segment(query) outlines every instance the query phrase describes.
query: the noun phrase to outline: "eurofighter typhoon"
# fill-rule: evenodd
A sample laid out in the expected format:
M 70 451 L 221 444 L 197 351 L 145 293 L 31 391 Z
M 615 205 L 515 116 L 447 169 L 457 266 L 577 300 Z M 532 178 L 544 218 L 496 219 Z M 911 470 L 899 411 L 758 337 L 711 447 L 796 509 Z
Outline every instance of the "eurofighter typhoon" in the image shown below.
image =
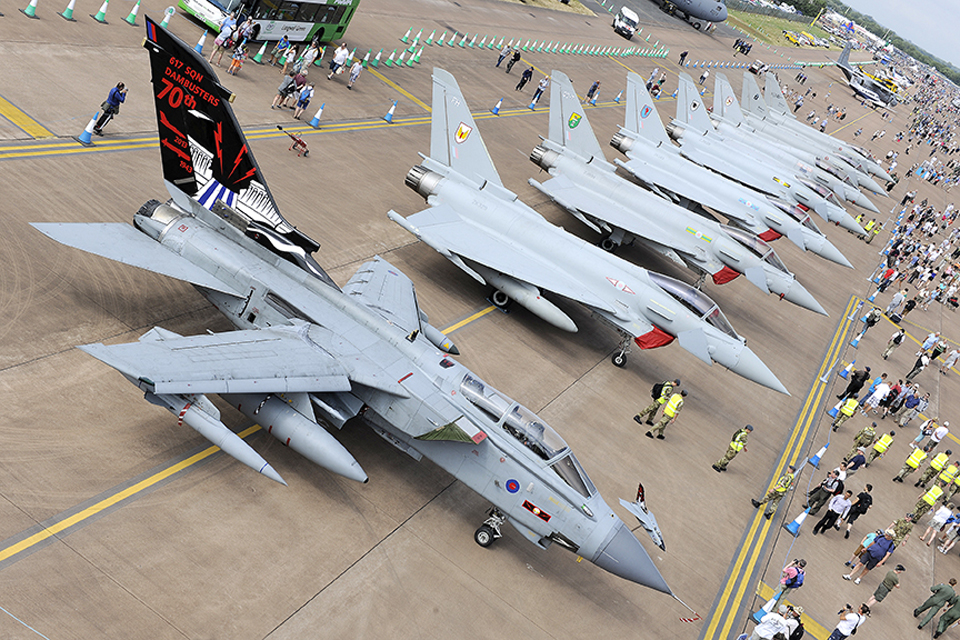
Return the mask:
M 788 391 L 734 330 L 714 301 L 689 284 L 637 267 L 551 224 L 503 186 L 454 77 L 443 69 L 433 69 L 433 102 L 430 155 L 409 171 L 405 183 L 425 198 L 430 208 L 405 218 L 392 210 L 389 217 L 482 284 L 494 288 L 492 299 L 499 307 L 514 301 L 562 330 L 577 331 L 576 325 L 562 310 L 542 295 L 543 289 L 583 305 L 622 336 L 619 348 L 612 358 L 615 366 L 624 366 L 631 341 L 645 349 L 666 345 L 676 339 L 680 346 L 708 364 L 715 362 L 754 382 L 783 393 Z
M 721 224 L 661 198 L 616 173 L 616 166 L 607 162 L 569 77 L 561 72 L 553 70 L 549 118 L 549 136 L 531 152 L 530 159 L 553 177 L 542 184 L 532 179 L 528 182 L 595 231 L 605 236 L 601 246 L 613 250 L 622 243 L 636 242 L 662 254 L 700 274 L 699 286 L 709 274 L 716 284 L 724 284 L 742 275 L 765 293 L 772 293 L 797 305 L 827 316 L 825 310 L 788 270 L 772 248 L 755 234 Z
M 322 467 L 350 479 L 366 483 L 366 473 L 332 433 L 354 417 L 414 459 L 428 458 L 493 504 L 489 516 L 473 537 L 485 547 L 501 536 L 505 521 L 538 547 L 559 546 L 624 579 L 673 595 L 639 540 L 605 502 L 564 439 L 539 416 L 489 385 L 447 355 L 456 349 L 420 312 L 412 282 L 380 257 L 365 263 L 341 290 L 309 254 L 319 246 L 283 219 L 229 106 L 234 96 L 217 81 L 213 69 L 193 50 L 147 17 L 145 47 L 150 53 L 165 185 L 173 199 L 165 204 L 151 199 L 134 216 L 133 224 L 34 224 L 39 231 L 65 245 L 190 283 L 234 324 L 236 331 L 184 337 L 156 326 L 130 345 L 89 344 L 80 348 L 119 371 L 153 404 L 165 408 L 237 460 L 284 485 L 280 473 L 221 421 L 219 412 L 206 394 L 217 394 L 286 445 Z M 639 498 L 623 506 L 638 517 L 658 546 L 665 547 L 655 519 Z

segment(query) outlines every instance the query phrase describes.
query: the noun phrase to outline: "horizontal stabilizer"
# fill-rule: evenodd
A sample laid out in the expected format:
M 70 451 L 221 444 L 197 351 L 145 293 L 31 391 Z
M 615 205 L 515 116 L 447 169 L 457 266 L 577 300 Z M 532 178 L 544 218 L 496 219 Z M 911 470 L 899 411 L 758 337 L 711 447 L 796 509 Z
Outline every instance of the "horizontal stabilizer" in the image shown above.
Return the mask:
M 79 348 L 121 372 L 144 389 L 159 394 L 320 392 L 349 391 L 351 387 L 349 375 L 337 360 L 302 337 L 299 327 L 277 327 L 269 329 L 250 330 L 112 345 L 94 344 L 84 345 Z
M 30 223 L 41 233 L 62 244 L 122 263 L 238 297 L 243 295 L 188 260 L 176 254 L 130 225 L 122 223 Z

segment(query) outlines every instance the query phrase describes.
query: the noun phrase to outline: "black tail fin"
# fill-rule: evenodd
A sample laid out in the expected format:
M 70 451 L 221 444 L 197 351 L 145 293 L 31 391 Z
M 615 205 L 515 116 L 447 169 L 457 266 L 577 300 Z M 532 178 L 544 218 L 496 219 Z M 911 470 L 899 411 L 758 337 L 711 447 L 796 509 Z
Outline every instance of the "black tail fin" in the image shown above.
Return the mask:
M 150 55 L 164 181 L 174 201 L 187 211 L 198 204 L 209 209 L 219 200 L 249 217 L 270 227 L 308 251 L 315 251 L 319 244 L 299 232 L 282 217 L 229 104 L 236 97 L 220 84 L 213 70 L 202 56 L 146 15 L 146 37 L 144 44 Z

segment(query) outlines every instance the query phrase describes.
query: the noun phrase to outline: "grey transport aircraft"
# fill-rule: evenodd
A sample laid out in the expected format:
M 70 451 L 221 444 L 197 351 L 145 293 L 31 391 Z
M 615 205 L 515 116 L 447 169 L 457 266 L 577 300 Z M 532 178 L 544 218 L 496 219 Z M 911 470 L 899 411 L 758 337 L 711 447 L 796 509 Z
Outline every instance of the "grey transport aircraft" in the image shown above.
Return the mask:
M 544 320 L 566 331 L 578 330 L 571 318 L 541 293 L 545 290 L 581 304 L 621 335 L 620 346 L 612 359 L 615 366 L 624 366 L 631 342 L 645 349 L 663 346 L 676 339 L 680 346 L 709 365 L 715 362 L 750 380 L 783 393 L 788 391 L 734 330 L 714 301 L 693 286 L 638 267 L 551 224 L 503 186 L 454 76 L 441 69 L 434 69 L 430 156 L 411 169 L 404 182 L 427 200 L 430 208 L 405 218 L 392 210 L 389 217 L 482 284 L 492 287 L 493 304 L 504 308 L 513 300 Z
M 549 117 L 549 136 L 531 152 L 530 159 L 553 177 L 542 184 L 532 179 L 527 181 L 593 230 L 603 235 L 601 247 L 613 252 L 621 244 L 636 243 L 662 254 L 699 274 L 698 289 L 709 274 L 716 284 L 724 284 L 742 275 L 765 293 L 773 293 L 801 307 L 826 315 L 826 311 L 796 279 L 769 245 L 753 233 L 717 222 L 657 196 L 618 174 L 616 165 L 607 162 L 570 79 L 561 71 L 553 71 Z
M 151 61 L 164 179 L 171 201 L 147 201 L 134 216 L 133 224 L 34 224 L 37 229 L 61 244 L 190 283 L 235 325 L 234 331 L 185 337 L 157 326 L 132 344 L 86 345 L 80 348 L 117 370 L 143 393 L 147 402 L 163 407 L 239 461 L 282 484 L 281 475 L 222 422 L 208 394 L 216 394 L 282 442 L 315 463 L 352 480 L 367 482 L 367 474 L 331 432 L 366 425 L 414 460 L 429 459 L 493 504 L 485 523 L 473 534 L 477 543 L 487 547 L 503 534 L 501 527 L 506 521 L 540 549 L 559 546 L 626 580 L 673 595 L 640 541 L 605 502 L 564 439 L 538 415 L 495 389 L 447 355 L 456 349 L 419 309 L 412 281 L 379 257 L 363 265 L 341 290 L 310 255 L 319 245 L 291 226 L 281 215 L 229 105 L 234 96 L 218 82 L 211 66 L 188 46 L 146 16 L 146 47 Z M 637 517 L 659 547 L 664 548 L 663 536 L 641 496 L 622 505 Z
M 851 268 L 851 264 L 816 226 L 805 208 L 777 197 L 754 190 L 686 159 L 668 137 L 655 106 L 640 76 L 630 71 L 627 77 L 625 125 L 611 140 L 611 146 L 627 155 L 628 161 L 615 160 L 616 164 L 628 172 L 641 184 L 663 197 L 706 217 L 714 218 L 713 210 L 727 217 L 730 224 L 751 232 L 768 242 L 784 236 L 801 248 L 815 253 L 826 259 Z
M 678 15 L 684 18 L 699 30 L 703 28 L 705 23 L 716 23 L 725 21 L 728 16 L 728 11 L 724 0 L 653 0 L 665 12 L 672 15 Z

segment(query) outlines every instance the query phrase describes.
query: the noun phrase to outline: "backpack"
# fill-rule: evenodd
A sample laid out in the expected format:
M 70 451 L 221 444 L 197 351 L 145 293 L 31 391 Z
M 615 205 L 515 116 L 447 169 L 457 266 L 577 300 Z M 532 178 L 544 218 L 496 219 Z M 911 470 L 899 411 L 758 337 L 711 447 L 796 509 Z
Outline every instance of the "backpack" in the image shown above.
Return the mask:
M 899 346 L 902 342 L 904 337 L 904 333 L 898 333 L 898 334 L 895 338 L 894 336 L 893 343 Z
M 784 585 L 785 588 L 792 589 L 798 588 L 803 585 L 805 573 L 803 569 L 798 568 L 797 573 L 794 577 L 786 581 Z
M 795 630 L 791 634 L 788 640 L 800 640 L 804 635 L 805 629 L 804 631 L 804 626 L 802 622 L 800 622 Z
M 662 393 L 663 388 L 665 383 L 661 382 L 653 386 L 651 391 L 651 395 L 653 399 L 659 399 Z

